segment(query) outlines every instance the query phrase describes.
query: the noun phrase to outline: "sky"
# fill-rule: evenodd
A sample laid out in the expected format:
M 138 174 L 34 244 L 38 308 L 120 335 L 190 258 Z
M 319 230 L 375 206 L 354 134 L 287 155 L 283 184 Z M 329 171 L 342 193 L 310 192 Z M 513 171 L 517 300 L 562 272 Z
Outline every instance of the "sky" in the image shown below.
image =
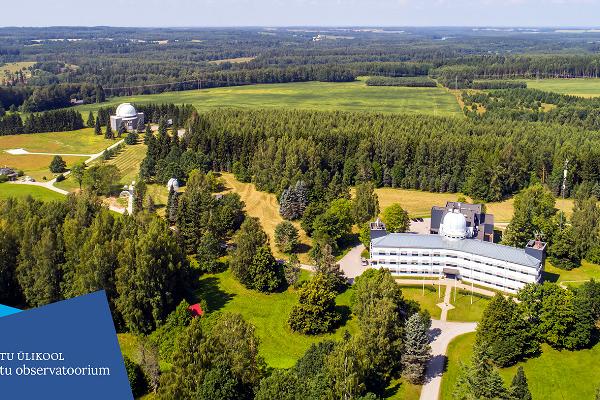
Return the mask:
M 508 26 L 541 27 L 548 26 L 595 27 L 600 25 L 600 0 L 347 0 L 93 0 L 28 0 L 24 1 L 4 0 L 0 12 L 0 26 L 98 26 L 197 27 L 237 26 Z

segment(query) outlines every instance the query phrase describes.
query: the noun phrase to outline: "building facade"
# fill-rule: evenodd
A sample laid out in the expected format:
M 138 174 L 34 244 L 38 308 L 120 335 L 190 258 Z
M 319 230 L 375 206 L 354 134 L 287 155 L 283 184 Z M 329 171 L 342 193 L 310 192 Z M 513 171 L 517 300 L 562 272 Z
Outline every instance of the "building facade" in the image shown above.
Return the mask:
M 371 264 L 372 268 L 387 268 L 394 276 L 415 276 L 438 277 L 445 276 L 506 292 L 514 293 L 529 283 L 540 283 L 543 277 L 546 243 L 531 240 L 524 249 L 515 248 L 477 239 L 467 225 L 466 217 L 458 209 L 446 210 L 437 234 L 386 233 L 384 224 L 378 221 L 371 224 L 371 242 L 370 246 Z
M 111 128 L 114 132 L 118 132 L 123 123 L 127 131 L 132 131 L 138 128 L 139 124 L 144 124 L 144 113 L 138 113 L 134 106 L 129 103 L 123 103 L 117 107 L 116 115 L 110 116 L 110 120 Z

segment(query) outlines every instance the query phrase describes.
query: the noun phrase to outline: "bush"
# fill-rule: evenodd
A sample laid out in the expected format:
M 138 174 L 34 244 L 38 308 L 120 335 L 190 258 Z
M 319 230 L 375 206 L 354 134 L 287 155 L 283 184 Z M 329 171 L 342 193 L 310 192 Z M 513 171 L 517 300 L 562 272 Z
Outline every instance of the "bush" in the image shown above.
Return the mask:
M 61 182 L 65 180 L 65 176 L 63 174 L 59 174 L 56 178 L 56 182 Z
M 141 396 L 146 393 L 148 389 L 148 385 L 140 365 L 139 365 L 126 356 L 124 356 L 124 362 L 131 388 L 133 396 L 136 398 Z
M 49 166 L 49 170 L 53 173 L 61 173 L 66 171 L 66 163 L 62 158 L 61 156 L 57 155 L 52 159 L 52 160 Z

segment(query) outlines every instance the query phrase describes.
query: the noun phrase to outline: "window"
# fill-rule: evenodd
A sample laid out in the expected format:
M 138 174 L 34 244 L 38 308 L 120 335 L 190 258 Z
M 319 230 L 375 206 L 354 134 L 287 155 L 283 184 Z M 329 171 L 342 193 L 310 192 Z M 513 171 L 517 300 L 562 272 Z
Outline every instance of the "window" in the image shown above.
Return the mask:
M 434 253 L 433 256 L 436 257 L 440 257 L 440 253 Z
M 418 252 L 412 252 L 412 256 L 418 256 L 419 255 Z
M 402 251 L 401 254 L 402 256 L 406 256 L 407 254 L 407 252 L 406 251 Z
M 392 256 L 396 256 L 397 254 L 397 252 L 395 251 L 390 251 L 390 255 Z
M 422 255 L 426 257 L 430 256 L 429 255 L 429 253 L 428 252 L 424 252 Z

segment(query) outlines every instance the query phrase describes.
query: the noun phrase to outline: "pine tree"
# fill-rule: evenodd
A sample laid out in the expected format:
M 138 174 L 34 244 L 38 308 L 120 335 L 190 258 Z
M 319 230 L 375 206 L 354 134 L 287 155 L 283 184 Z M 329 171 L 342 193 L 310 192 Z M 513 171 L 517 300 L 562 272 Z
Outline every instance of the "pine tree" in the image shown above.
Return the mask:
M 140 117 L 137 122 L 137 124 L 136 129 L 138 134 L 140 134 L 144 132 L 144 128 L 145 129 L 143 120 Z
M 284 273 L 285 279 L 289 287 L 294 287 L 297 285 L 301 270 L 299 260 L 297 254 L 292 254 L 289 260 L 285 263 L 284 268 Z
M 94 125 L 94 133 L 97 135 L 101 135 L 101 130 L 100 117 L 96 118 Z
M 105 138 L 110 140 L 114 139 L 114 135 L 111 127 L 110 122 L 109 122 L 106 127 Z
M 178 201 L 178 193 L 171 187 L 169 191 L 168 199 L 167 204 L 167 219 L 171 225 L 175 225 L 177 223 Z
M 118 137 L 121 138 L 122 136 L 127 130 L 125 123 L 125 122 L 122 121 L 118 129 Z
M 149 145 L 150 142 L 153 137 L 153 135 L 150 123 L 149 123 L 147 124 L 146 124 L 144 140 L 144 144 Z
M 316 262 L 315 272 L 323 274 L 330 283 L 333 289 L 339 292 L 341 292 L 348 282 L 344 274 L 336 260 L 333 254 L 331 245 L 325 244 L 321 246 L 318 256 L 317 255 Z
M 532 396 L 529 389 L 527 380 L 522 366 L 519 366 L 518 370 L 513 378 L 511 386 L 509 390 L 510 400 L 532 400 Z
M 268 244 L 268 238 L 257 218 L 246 218 L 242 224 L 235 238 L 236 248 L 230 262 L 230 266 L 232 273 L 237 280 L 249 288 L 252 284 L 253 280 L 249 268 L 252 263 L 253 259 L 259 248 Z
M 90 110 L 86 124 L 87 127 L 90 128 L 94 127 L 95 125 L 95 120 L 92 112 Z
M 355 197 L 352 203 L 352 212 L 354 220 L 359 225 L 367 222 L 376 217 L 379 212 L 379 205 L 378 198 L 375 192 L 375 188 L 372 182 L 369 182 L 358 185 L 356 188 L 356 192 Z
M 403 374 L 411 383 L 416 384 L 422 382 L 426 365 L 431 356 L 431 348 L 429 344 L 428 332 L 430 323 L 426 321 L 425 317 L 418 313 L 414 313 L 408 320 L 406 324 L 404 338 L 404 353 L 402 356 Z

